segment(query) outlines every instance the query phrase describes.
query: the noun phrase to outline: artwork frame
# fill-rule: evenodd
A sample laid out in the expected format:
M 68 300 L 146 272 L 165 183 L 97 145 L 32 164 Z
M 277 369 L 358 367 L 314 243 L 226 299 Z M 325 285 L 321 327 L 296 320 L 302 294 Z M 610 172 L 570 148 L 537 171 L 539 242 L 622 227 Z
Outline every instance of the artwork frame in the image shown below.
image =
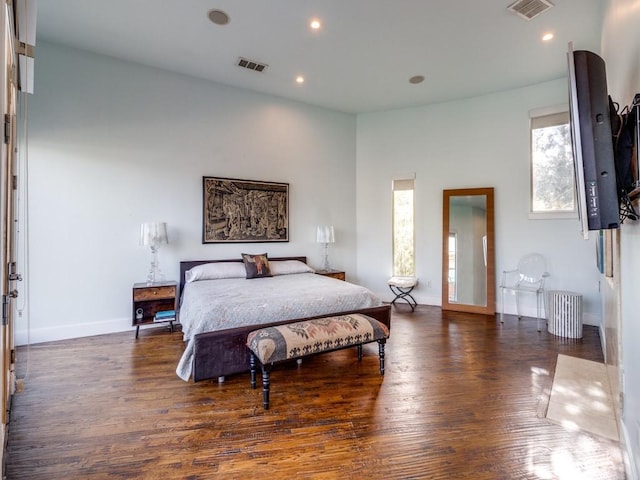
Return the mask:
M 203 206 L 202 243 L 244 243 L 289 242 L 289 184 L 285 183 L 207 176 L 203 176 Z
M 606 277 L 612 278 L 614 275 L 613 269 L 614 245 L 614 231 L 611 229 L 607 229 L 598 231 L 598 236 L 596 244 L 596 252 L 598 271 Z
M 604 230 L 604 276 L 612 278 L 614 275 L 613 269 L 614 245 L 614 232 L 611 228 L 607 230 Z

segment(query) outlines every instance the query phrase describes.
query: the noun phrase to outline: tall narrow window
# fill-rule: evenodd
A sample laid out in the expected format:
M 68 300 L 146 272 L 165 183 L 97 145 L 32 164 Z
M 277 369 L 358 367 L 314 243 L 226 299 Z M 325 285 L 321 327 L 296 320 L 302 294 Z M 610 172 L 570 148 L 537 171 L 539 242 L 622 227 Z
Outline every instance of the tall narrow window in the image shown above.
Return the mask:
M 576 199 L 571 138 L 568 112 L 562 112 L 531 117 L 531 213 L 535 216 L 561 217 L 565 216 L 576 217 Z
M 393 180 L 393 276 L 415 276 L 414 250 L 414 179 Z

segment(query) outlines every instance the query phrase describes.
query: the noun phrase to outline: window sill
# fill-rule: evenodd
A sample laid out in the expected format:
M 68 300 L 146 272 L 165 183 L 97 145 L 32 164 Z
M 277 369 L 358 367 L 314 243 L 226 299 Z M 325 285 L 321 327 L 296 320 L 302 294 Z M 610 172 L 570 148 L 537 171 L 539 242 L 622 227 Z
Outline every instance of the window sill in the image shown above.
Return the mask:
M 553 220 L 574 219 L 578 219 L 578 214 L 574 211 L 572 212 L 529 212 L 528 217 L 531 220 Z

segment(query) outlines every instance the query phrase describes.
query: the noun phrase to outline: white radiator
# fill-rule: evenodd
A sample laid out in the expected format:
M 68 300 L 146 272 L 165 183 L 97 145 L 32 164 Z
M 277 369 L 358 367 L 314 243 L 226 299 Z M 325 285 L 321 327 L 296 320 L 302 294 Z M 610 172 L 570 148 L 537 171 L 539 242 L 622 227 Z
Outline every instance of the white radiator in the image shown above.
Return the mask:
M 582 296 L 576 293 L 564 291 L 549 291 L 549 299 L 548 303 L 549 307 L 548 332 L 554 335 L 570 338 L 582 338 Z

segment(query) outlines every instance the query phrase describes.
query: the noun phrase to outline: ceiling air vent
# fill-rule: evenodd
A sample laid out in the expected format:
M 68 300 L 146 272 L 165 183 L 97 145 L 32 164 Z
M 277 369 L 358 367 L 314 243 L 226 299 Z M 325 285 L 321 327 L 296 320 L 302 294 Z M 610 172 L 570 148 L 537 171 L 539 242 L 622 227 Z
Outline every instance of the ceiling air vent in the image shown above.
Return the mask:
M 554 6 L 549 0 L 518 0 L 506 8 L 525 19 L 530 20 L 541 14 L 552 7 Z
M 264 64 L 241 57 L 239 57 L 236 65 L 240 67 L 259 72 L 263 72 L 267 68 L 268 64 Z

